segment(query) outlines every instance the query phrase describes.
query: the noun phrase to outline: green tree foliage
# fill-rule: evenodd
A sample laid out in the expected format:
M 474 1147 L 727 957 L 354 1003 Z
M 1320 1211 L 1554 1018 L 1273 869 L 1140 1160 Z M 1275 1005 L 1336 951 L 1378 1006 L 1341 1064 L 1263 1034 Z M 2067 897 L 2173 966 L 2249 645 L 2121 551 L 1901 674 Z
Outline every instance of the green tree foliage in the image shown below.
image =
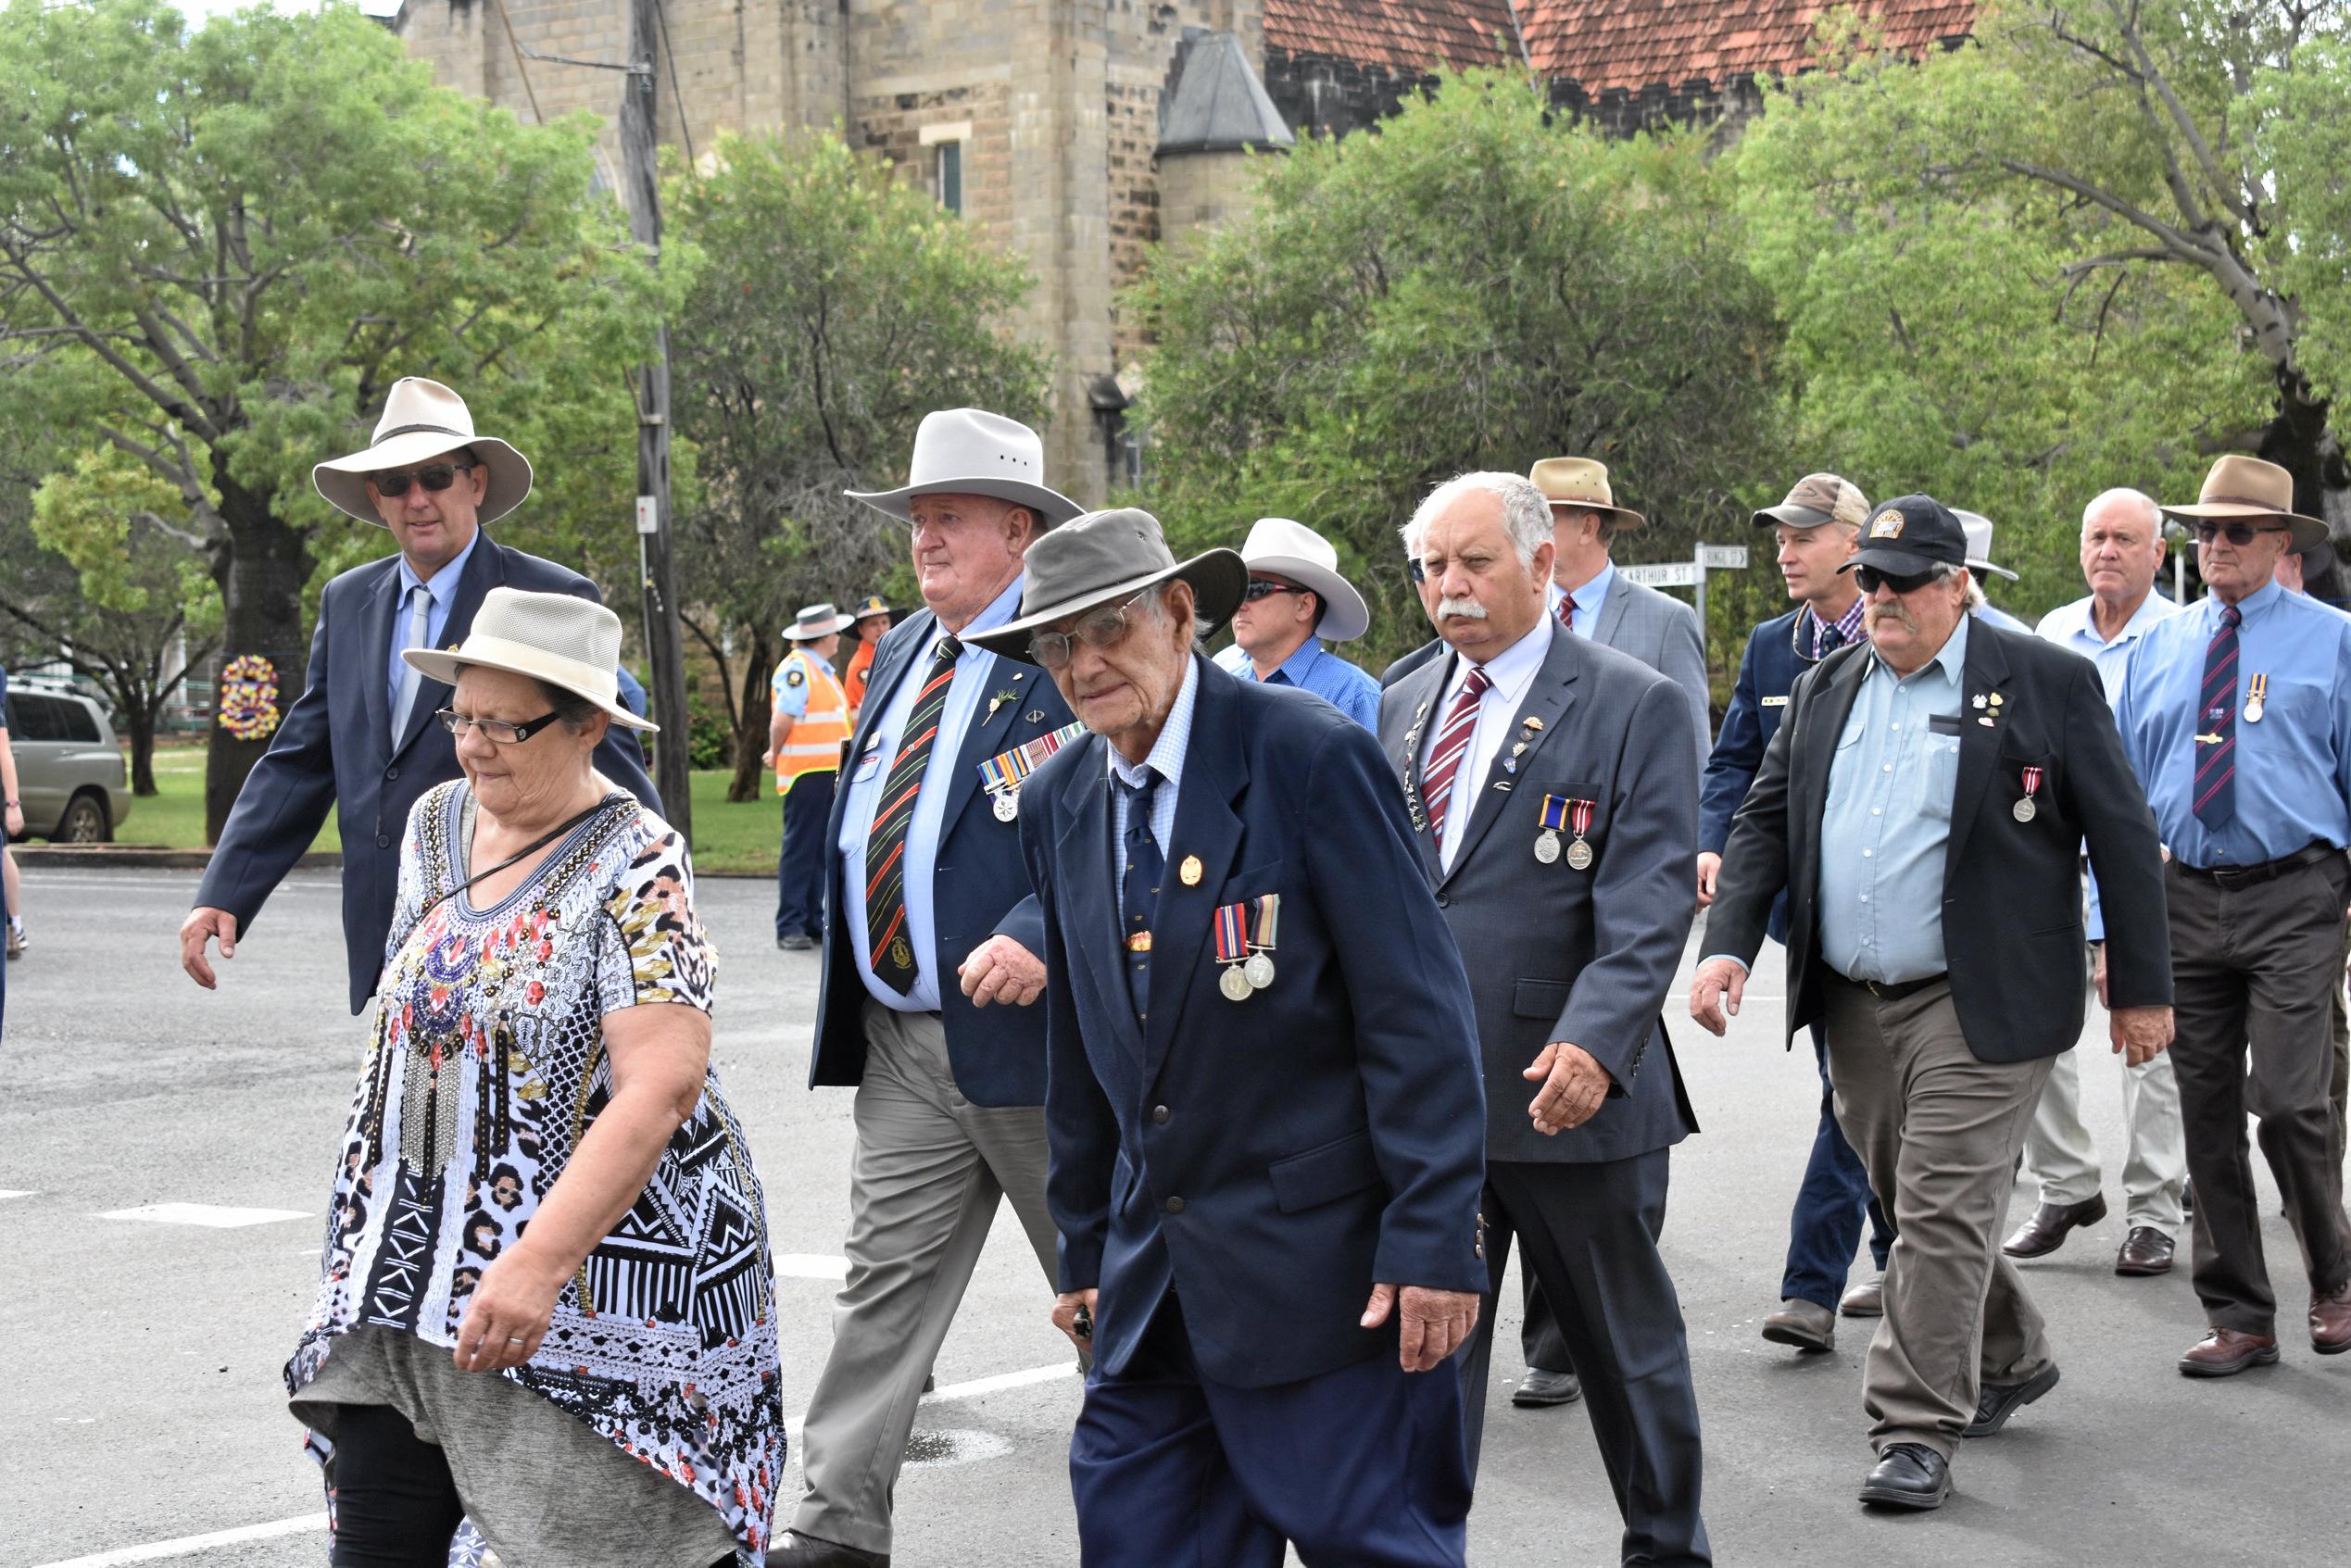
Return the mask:
M 1019 264 L 987 250 L 958 219 L 833 134 L 722 139 L 708 171 L 675 180 L 666 205 L 673 231 L 696 245 L 705 266 L 673 325 L 678 432 L 696 445 L 704 486 L 699 504 L 683 511 L 678 538 L 690 630 L 723 670 L 738 659 L 727 697 L 736 771 L 730 799 L 756 795 L 769 722 L 768 675 L 781 654 L 779 633 L 803 603 L 849 601 L 893 584 L 911 592 L 907 531 L 841 492 L 887 488 L 902 476 L 917 424 L 932 409 L 978 405 L 1035 424 L 1044 416 L 1048 363 L 1000 328 L 1030 286 Z
M 1308 143 L 1264 166 L 1248 217 L 1201 242 L 1157 253 L 1136 298 L 1158 341 L 1142 396 L 1153 506 L 1179 543 L 1237 545 L 1256 516 L 1290 515 L 1329 536 L 1375 606 L 1373 629 L 1355 655 L 1372 668 L 1427 639 L 1427 621 L 1408 582 L 1396 531 L 1432 484 L 1466 469 L 1520 470 L 1545 455 L 1584 454 L 1608 462 L 1619 499 L 1649 516 L 1649 527 L 1619 537 L 1622 560 L 1687 559 L 1696 538 L 1749 539 L 1742 490 L 1780 470 L 1769 368 L 1777 338 L 1769 296 L 1746 267 L 1728 185 L 1696 133 L 1616 141 L 1552 116 L 1523 81 L 1489 72 L 1453 76 L 1372 134 Z
M 2351 521 L 2327 404 L 2345 370 L 2345 203 L 2339 179 L 2351 102 L 2333 4 L 2249 7 L 2196 0 L 2165 8 L 2111 0 L 2032 5 L 1996 0 L 1980 14 L 1971 43 L 1917 62 L 1877 52 L 1851 27 L 1829 34 L 1825 69 L 1773 91 L 1733 157 L 1758 270 L 1779 299 L 1790 329 L 1787 370 L 1804 462 L 1843 470 L 1874 495 L 1922 488 L 2002 524 L 2001 555 L 2027 575 L 2012 596 L 2029 611 L 2080 595 L 2074 551 L 2082 503 L 2109 485 L 2129 484 L 2165 496 L 2191 495 L 2213 453 L 2251 450 L 2294 470 L 2303 508 Z
M 307 470 L 321 458 L 363 445 L 392 380 L 415 373 L 448 382 L 468 397 L 478 424 L 534 454 L 544 491 L 507 533 L 588 564 L 625 538 L 634 409 L 621 369 L 643 355 L 657 304 L 655 281 L 631 247 L 618 208 L 593 189 L 592 118 L 523 128 L 508 113 L 433 84 L 387 31 L 346 4 L 297 18 L 251 10 L 192 31 L 165 0 L 101 0 L 68 6 L 14 0 L 0 14 L 0 412 L 14 430 L 56 433 L 55 466 L 71 468 L 94 443 L 134 460 L 175 495 L 221 596 L 225 652 L 267 654 L 297 688 L 308 659 L 301 596 L 317 562 L 346 564 L 386 552 L 383 534 L 333 515 L 311 492 Z M 207 817 L 214 834 L 260 747 L 213 733 Z

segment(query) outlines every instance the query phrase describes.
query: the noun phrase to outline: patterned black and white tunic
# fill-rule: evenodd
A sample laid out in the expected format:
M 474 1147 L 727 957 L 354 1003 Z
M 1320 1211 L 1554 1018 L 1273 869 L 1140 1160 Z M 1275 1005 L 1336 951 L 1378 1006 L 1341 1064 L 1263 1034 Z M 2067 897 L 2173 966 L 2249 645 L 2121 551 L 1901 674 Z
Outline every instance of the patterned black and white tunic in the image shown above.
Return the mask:
M 602 1019 L 620 1009 L 656 1003 L 710 1008 L 715 955 L 695 911 L 687 850 L 669 825 L 622 794 L 565 836 L 521 887 L 485 909 L 449 890 L 465 881 L 460 832 L 467 787 L 461 779 L 426 794 L 411 815 L 372 1041 L 342 1144 L 316 1306 L 285 1374 L 295 1396 L 321 1373 L 339 1336 L 362 1324 L 402 1331 L 449 1348 L 482 1273 L 521 1233 L 612 1094 Z M 548 1333 L 530 1362 L 501 1375 L 543 1397 L 716 1511 L 751 1564 L 762 1560 L 786 1458 L 771 1263 L 761 1187 L 714 1070 L 691 1117 L 674 1135 L 640 1198 L 560 1293 Z

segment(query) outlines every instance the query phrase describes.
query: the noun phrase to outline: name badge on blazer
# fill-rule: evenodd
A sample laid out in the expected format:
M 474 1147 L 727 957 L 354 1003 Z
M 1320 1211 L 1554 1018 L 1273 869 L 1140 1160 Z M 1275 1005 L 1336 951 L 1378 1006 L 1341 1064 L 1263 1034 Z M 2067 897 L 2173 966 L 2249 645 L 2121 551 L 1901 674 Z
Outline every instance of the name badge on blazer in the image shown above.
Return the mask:
M 1777 696 L 1767 696 L 1759 699 L 1759 706 L 1765 708 L 1775 708 L 1787 706 L 1790 701 L 1790 696 L 1784 694 Z

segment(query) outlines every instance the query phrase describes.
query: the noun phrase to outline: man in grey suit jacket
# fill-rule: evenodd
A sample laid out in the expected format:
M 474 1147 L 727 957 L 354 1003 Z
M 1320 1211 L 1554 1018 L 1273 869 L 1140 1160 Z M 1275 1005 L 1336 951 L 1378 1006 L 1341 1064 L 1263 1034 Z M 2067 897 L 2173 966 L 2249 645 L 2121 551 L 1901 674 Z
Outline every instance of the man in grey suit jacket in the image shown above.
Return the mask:
M 1402 782 L 1423 861 L 1472 980 L 1488 1103 L 1487 1263 L 1498 1287 L 1515 1237 L 1553 1301 L 1625 1523 L 1624 1561 L 1669 1565 L 1712 1562 L 1700 1511 L 1701 1440 L 1678 1295 L 1658 1254 L 1671 1147 L 1696 1128 L 1659 1016 L 1694 915 L 1697 769 L 1686 707 L 1671 683 L 1628 658 L 1566 632 L 1546 608 L 1553 548 L 1544 495 L 1516 474 L 1469 474 L 1438 488 L 1406 528 L 1406 549 L 1431 585 L 1430 608 L 1447 649 L 1383 694 L 1378 736 Z M 1493 1328 L 1487 1313 L 1465 1368 L 1475 1461 Z

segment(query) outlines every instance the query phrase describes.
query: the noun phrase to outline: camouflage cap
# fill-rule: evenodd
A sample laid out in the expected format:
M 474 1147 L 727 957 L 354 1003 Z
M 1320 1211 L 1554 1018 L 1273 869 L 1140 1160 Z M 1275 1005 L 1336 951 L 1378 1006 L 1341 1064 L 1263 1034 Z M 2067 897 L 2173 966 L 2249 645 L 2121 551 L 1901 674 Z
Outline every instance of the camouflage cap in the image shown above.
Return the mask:
M 1754 526 L 1768 527 L 1779 524 L 1802 528 L 1834 521 L 1858 529 L 1867 520 L 1870 503 L 1855 485 L 1833 473 L 1815 472 L 1798 481 L 1779 506 L 1753 513 L 1752 521 Z

